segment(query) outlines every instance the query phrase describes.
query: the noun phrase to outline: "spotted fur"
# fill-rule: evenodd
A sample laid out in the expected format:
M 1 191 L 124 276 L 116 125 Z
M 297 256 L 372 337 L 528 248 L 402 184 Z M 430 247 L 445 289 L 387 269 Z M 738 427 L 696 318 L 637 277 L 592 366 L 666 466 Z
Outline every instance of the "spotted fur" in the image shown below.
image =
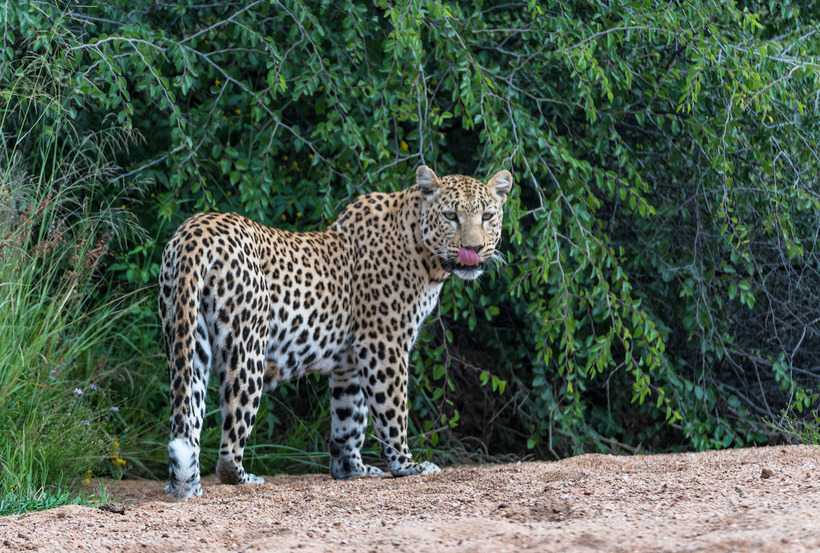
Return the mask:
M 159 282 L 159 308 L 170 369 L 171 430 L 168 490 L 177 501 L 201 494 L 199 461 L 200 439 L 205 412 L 205 394 L 212 365 L 218 373 L 223 429 L 216 474 L 223 483 L 238 484 L 263 482 L 242 468 L 243 452 L 252 429 L 263 391 L 272 391 L 281 382 L 309 372 L 329 373 L 331 396 L 330 472 L 334 478 L 383 475 L 380 469 L 364 464 L 360 455 L 369 413 L 390 472 L 395 476 L 439 472 L 434 463 L 414 461 L 407 446 L 407 379 L 409 354 L 421 324 L 436 304 L 443 283 L 451 273 L 468 280 L 480 276 L 483 264 L 492 259 L 501 233 L 502 207 L 513 184 L 509 171 L 498 172 L 487 184 L 465 176 L 437 177 L 427 166 L 418 168 L 415 185 L 395 194 L 367 193 L 345 208 L 338 220 L 325 231 L 298 233 L 263 226 L 234 213 L 205 213 L 185 220 L 164 249 Z M 459 252 L 464 247 L 478 253 L 479 265 L 459 265 Z

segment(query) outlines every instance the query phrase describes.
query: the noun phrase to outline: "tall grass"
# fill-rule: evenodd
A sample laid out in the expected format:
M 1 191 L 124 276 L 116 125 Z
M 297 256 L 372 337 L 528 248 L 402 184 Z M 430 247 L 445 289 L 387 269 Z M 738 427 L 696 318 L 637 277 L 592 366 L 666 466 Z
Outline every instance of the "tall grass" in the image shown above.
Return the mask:
M 44 55 L 33 55 L 15 67 L 3 66 L 0 88 L 0 127 L 4 133 L 0 145 L 0 475 L 0 515 L 86 500 L 76 492 L 75 485 L 95 472 L 118 470 L 122 464 L 111 432 L 116 411 L 104 389 L 109 370 L 104 356 L 107 346 L 118 339 L 118 322 L 125 314 L 121 300 L 115 301 L 100 269 L 108 260 L 108 246 L 122 225 L 114 211 L 95 202 L 99 185 L 112 174 L 113 168 L 103 154 L 109 135 L 79 136 L 74 130 L 65 81 Z
M 820 445 L 820 410 L 815 409 L 808 413 L 796 413 L 792 411 L 784 411 L 778 419 L 770 420 L 766 420 L 767 425 L 776 432 L 780 433 L 793 443 L 812 445 Z
M 0 470 L 4 475 L 0 487 L 2 497 L 28 501 L 53 488 L 58 495 L 66 495 L 57 483 L 69 483 L 110 456 L 114 441 L 106 432 L 107 420 L 113 413 L 104 392 L 96 382 L 104 376 L 103 345 L 113 337 L 117 319 L 122 313 L 117 304 L 98 302 L 95 273 L 106 251 L 106 234 L 100 234 L 100 221 L 80 206 L 79 210 L 69 188 L 55 189 L 36 182 L 27 199 L 20 196 L 21 181 L 4 174 L 1 193 L 11 202 L 28 203 L 21 210 L 11 206 L 12 220 L 4 221 L 5 231 L 0 239 L 0 434 Z

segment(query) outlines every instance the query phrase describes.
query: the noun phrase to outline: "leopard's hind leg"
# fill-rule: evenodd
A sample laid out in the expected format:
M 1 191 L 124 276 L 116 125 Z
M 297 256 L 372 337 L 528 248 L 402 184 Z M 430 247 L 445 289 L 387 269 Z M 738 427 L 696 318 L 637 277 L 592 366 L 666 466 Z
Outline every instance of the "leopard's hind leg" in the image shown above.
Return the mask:
M 222 483 L 231 484 L 262 483 L 262 478 L 246 472 L 242 465 L 244 449 L 252 431 L 263 390 L 263 377 L 266 365 L 264 353 L 266 348 L 269 329 L 267 318 L 260 315 L 243 321 L 242 309 L 237 309 L 233 314 L 223 311 L 220 315 L 220 328 L 215 346 L 220 384 L 220 403 L 222 415 L 222 436 L 216 473 Z M 259 296 L 267 297 L 264 290 Z

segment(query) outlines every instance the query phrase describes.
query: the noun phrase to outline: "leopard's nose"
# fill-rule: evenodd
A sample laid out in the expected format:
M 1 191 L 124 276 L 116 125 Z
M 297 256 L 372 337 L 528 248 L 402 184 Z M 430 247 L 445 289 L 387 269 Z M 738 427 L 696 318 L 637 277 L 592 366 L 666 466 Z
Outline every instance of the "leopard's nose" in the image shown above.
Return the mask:
M 471 250 L 477 254 L 484 248 L 484 244 L 480 244 L 478 245 L 466 245 L 462 247 L 469 250 Z

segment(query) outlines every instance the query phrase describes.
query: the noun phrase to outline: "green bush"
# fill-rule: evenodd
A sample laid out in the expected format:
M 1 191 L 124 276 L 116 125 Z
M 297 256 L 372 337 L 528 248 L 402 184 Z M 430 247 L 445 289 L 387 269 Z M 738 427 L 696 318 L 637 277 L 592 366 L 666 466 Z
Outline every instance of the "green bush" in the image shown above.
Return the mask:
M 80 5 L 10 5 L 6 11 L 5 64 L 40 54 L 65 73 L 67 85 L 66 112 L 79 137 L 120 128 L 138 139 L 110 145 L 111 158 L 124 168 L 106 183 L 103 196 L 137 217 L 151 236 L 115 253 L 114 276 L 150 299 L 138 307 L 126 340 L 142 353 L 116 393 L 132 401 L 133 460 L 151 471 L 162 458 L 167 428 L 165 368 L 153 313 L 153 287 L 160 248 L 183 218 L 199 210 L 239 211 L 263 223 L 304 230 L 326 226 L 347 202 L 362 192 L 404 188 L 422 161 L 441 173 L 465 173 L 484 178 L 499 168 L 513 169 L 517 183 L 506 218 L 506 267 L 475 285 L 450 281 L 413 355 L 412 429 L 417 447 L 442 448 L 442 438 L 452 438 L 451 455 L 532 451 L 540 457 L 592 450 L 621 451 L 717 448 L 783 439 L 763 422 L 786 408 L 805 418 L 817 407 L 820 359 L 810 344 L 817 342 L 819 200 L 817 194 L 818 78 L 817 16 L 810 3 L 720 3 L 467 2 L 338 3 L 323 1 L 162 4 L 141 0 Z M 286 385 L 263 407 L 254 444 L 286 443 L 297 451 L 321 452 L 328 421 L 321 386 Z M 204 450 L 218 447 L 218 432 L 203 434 Z M 324 464 L 323 457 L 298 453 L 299 462 Z M 270 453 L 290 463 L 292 449 Z

